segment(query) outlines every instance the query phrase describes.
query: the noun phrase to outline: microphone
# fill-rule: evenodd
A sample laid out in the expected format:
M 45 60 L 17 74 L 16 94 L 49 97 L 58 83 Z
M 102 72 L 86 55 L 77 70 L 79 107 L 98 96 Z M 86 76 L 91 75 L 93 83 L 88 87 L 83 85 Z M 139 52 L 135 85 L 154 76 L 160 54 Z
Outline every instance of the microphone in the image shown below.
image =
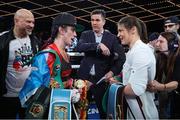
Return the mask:
M 119 56 L 120 55 L 116 52 L 112 52 L 114 53 L 110 53 L 112 54 L 110 55 L 112 58 L 110 62 L 112 65 L 118 60 Z
M 112 56 L 113 56 L 113 59 L 114 61 L 118 59 L 119 58 L 119 54 L 116 52 L 114 52 Z

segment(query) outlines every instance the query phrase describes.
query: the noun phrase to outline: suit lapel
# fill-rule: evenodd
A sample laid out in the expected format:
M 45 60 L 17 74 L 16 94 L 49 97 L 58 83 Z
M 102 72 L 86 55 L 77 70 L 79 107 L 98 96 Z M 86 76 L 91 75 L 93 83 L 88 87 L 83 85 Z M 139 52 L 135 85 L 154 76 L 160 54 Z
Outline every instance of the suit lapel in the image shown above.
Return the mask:
M 107 41 L 106 34 L 106 30 L 104 30 L 102 38 L 101 43 L 105 43 L 106 39 Z
M 90 33 L 90 36 L 89 36 L 92 43 L 96 43 L 95 36 L 94 32 L 92 30 Z

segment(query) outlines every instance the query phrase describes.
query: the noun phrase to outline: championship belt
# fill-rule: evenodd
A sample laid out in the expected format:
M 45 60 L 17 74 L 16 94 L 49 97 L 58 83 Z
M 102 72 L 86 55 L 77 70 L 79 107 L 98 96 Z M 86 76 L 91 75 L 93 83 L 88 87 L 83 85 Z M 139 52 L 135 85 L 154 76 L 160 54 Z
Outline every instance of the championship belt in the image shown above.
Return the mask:
M 123 91 L 124 87 L 122 83 L 115 83 L 111 85 L 109 89 L 108 97 L 107 112 L 107 117 L 111 119 L 124 119 L 124 105 L 123 107 L 124 100 Z
M 49 109 L 49 103 L 50 99 L 51 89 L 44 86 L 40 86 L 42 87 L 39 87 L 35 94 L 33 95 L 35 96 L 30 97 L 32 98 L 28 100 L 30 101 L 27 101 L 28 106 L 26 110 L 25 117 L 25 119 L 43 119 L 47 118 L 48 111 Z
M 71 90 L 65 89 L 60 89 L 54 88 L 56 89 L 52 89 L 51 93 L 50 104 L 49 115 L 48 119 L 58 119 L 65 120 L 69 119 L 70 120 L 71 118 Z

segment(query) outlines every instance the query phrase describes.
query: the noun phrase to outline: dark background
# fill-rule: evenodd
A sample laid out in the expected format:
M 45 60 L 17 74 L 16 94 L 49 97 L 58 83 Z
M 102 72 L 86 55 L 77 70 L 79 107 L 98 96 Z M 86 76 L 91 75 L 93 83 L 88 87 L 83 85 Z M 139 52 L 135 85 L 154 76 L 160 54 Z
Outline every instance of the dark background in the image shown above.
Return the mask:
M 78 37 L 82 31 L 86 30 L 91 29 L 90 20 L 90 12 L 95 9 L 105 9 L 107 17 L 106 22 L 105 28 L 111 31 L 112 33 L 117 34 L 117 28 L 116 24 L 119 20 L 121 18 L 127 15 L 131 15 L 135 16 L 139 18 L 145 22 L 147 26 L 148 33 L 155 32 L 163 32 L 163 20 L 167 17 L 174 15 L 180 17 L 180 0 L 0 0 L 0 32 L 10 29 L 13 25 L 13 18 L 14 14 L 17 10 L 21 8 L 25 8 L 31 10 L 35 17 L 35 27 L 34 32 L 39 36 L 44 38 L 41 39 L 47 39 L 50 34 L 51 27 L 51 23 L 55 16 L 56 16 L 61 12 L 68 12 L 76 16 L 78 20 L 78 24 L 81 26 L 78 32 Z

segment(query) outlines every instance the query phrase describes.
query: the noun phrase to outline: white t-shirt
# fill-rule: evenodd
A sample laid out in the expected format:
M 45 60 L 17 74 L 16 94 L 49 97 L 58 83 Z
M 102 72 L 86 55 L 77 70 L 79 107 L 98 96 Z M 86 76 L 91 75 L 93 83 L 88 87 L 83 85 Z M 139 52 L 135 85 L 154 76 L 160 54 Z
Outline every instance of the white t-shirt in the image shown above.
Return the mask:
M 154 94 L 150 92 L 146 91 L 146 89 L 148 81 L 153 80 L 154 80 L 156 69 L 156 62 L 155 57 L 149 46 L 148 46 L 140 40 L 138 40 L 128 52 L 126 55 L 126 61 L 123 67 L 123 84 L 126 85 L 129 83 L 130 83 L 133 91 L 139 97 L 142 102 L 142 109 L 144 112 L 144 114 L 146 119 L 157 119 L 158 117 L 158 112 L 154 102 Z M 128 103 L 135 116 L 136 119 L 143 119 L 140 113 L 142 112 L 140 111 L 142 110 L 138 109 L 138 104 L 136 99 L 131 97 L 131 98 L 126 97 Z M 129 119 L 133 119 L 131 112 L 130 112 L 128 108 L 127 117 Z
M 7 69 L 6 78 L 6 83 L 7 93 L 3 96 L 8 97 L 18 97 L 19 92 L 23 86 L 26 79 L 29 75 L 31 70 L 30 60 L 32 59 L 33 54 L 31 47 L 30 40 L 29 36 L 25 38 L 16 38 L 16 39 L 11 41 L 9 47 L 9 56 Z

